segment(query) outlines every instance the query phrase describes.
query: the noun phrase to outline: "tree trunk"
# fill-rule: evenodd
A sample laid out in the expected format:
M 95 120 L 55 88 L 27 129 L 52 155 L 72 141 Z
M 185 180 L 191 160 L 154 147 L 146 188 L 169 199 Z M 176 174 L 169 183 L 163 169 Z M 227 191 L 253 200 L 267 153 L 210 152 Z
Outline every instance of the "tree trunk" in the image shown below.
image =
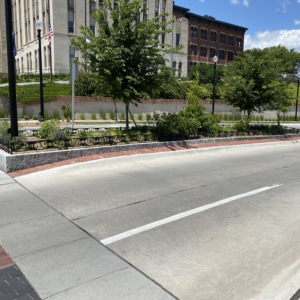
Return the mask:
M 279 127 L 280 125 L 280 112 L 277 112 L 278 124 Z
M 126 130 L 129 130 L 129 104 L 126 104 Z

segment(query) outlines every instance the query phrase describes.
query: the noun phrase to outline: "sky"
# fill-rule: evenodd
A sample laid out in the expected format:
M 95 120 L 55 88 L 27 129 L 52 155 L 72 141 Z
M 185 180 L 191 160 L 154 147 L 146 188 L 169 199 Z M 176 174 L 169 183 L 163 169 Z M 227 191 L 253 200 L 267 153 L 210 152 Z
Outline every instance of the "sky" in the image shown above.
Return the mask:
M 275 46 L 280 44 L 290 49 L 295 49 L 300 53 L 300 0 L 175 0 L 176 5 L 189 8 L 190 12 L 201 15 L 209 15 L 214 17 L 218 20 L 248 28 L 245 37 L 245 49 L 260 48 Z

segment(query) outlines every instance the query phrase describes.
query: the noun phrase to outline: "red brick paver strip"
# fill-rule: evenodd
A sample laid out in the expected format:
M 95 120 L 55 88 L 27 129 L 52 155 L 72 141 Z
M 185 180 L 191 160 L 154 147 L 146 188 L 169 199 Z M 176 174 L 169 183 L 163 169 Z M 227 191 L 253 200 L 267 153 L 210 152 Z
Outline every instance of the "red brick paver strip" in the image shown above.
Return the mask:
M 14 265 L 14 263 L 7 253 L 6 253 L 4 249 L 0 244 L 0 270 L 10 267 Z
M 21 176 L 37 172 L 51 169 L 56 168 L 62 166 L 68 165 L 85 162 L 102 159 L 141 154 L 160 153 L 164 152 L 177 151 L 193 149 L 208 148 L 212 147 L 240 145 L 265 143 L 276 142 L 295 141 L 300 139 L 299 137 L 292 137 L 294 138 L 276 139 L 269 139 L 241 141 L 230 142 L 210 143 L 182 146 L 175 146 L 154 148 L 146 149 L 125 151 L 108 153 L 97 154 L 83 157 L 76 158 L 59 162 L 36 167 L 14 172 L 8 174 L 11 178 L 15 178 Z

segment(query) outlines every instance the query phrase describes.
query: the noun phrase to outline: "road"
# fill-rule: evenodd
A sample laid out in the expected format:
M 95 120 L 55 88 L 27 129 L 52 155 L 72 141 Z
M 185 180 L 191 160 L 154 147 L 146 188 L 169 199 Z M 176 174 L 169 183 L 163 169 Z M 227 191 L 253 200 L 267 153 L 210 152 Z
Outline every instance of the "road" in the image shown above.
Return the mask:
M 71 165 L 18 177 L 17 182 L 0 185 L 2 208 L 0 212 L 0 240 L 43 299 L 57 300 L 70 299 L 155 299 L 212 300 L 290 300 L 300 287 L 300 184 L 299 143 L 288 143 L 248 146 L 158 154 L 131 156 Z M 24 197 L 14 205 L 10 204 L 20 192 Z

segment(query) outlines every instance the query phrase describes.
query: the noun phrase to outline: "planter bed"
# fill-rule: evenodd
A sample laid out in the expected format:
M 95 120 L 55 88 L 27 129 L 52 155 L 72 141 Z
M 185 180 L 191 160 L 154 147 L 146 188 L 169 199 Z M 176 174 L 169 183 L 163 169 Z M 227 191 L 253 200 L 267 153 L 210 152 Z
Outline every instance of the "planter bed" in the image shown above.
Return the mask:
M 107 141 L 100 145 L 93 145 L 92 147 L 86 144 L 75 148 L 70 147 L 67 149 L 60 150 L 56 147 L 49 148 L 41 150 L 31 150 L 29 149 L 23 152 L 13 152 L 13 155 L 0 149 L 0 170 L 8 173 L 53 163 L 71 159 L 104 153 L 116 152 L 164 147 L 171 147 L 192 145 L 210 143 L 216 143 L 242 141 L 247 141 L 267 139 L 285 139 L 295 137 L 300 137 L 300 133 L 277 135 L 268 135 L 260 134 L 262 135 L 249 136 L 250 132 L 244 132 L 242 136 L 220 137 L 205 137 L 200 138 L 165 141 L 152 141 L 138 140 L 128 143 L 115 141 L 107 143 Z

